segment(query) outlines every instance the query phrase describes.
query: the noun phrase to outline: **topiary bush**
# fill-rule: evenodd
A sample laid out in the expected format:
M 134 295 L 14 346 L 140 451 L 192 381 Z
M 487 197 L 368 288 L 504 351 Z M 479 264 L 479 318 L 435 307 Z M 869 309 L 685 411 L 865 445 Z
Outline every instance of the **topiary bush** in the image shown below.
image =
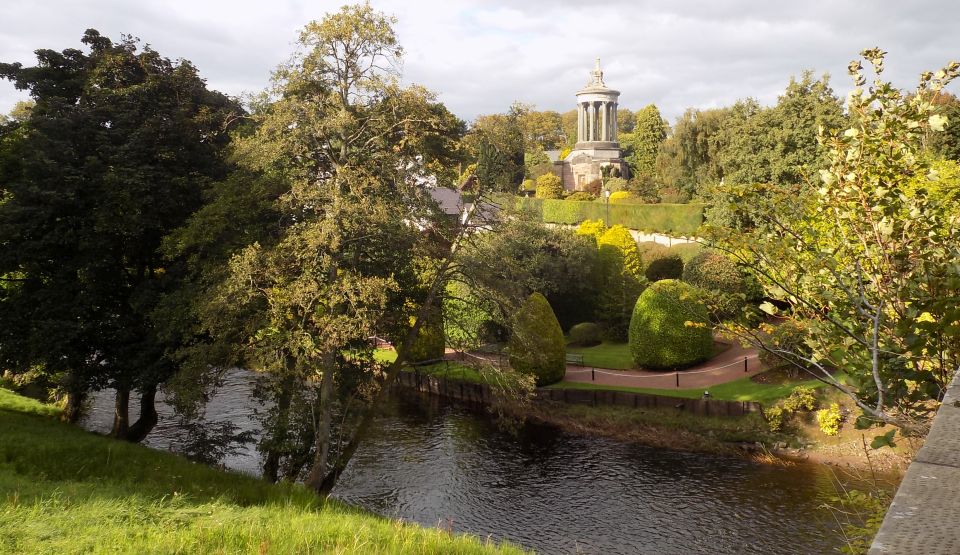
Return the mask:
M 565 342 L 562 330 L 546 298 L 539 293 L 533 293 L 516 313 L 508 346 L 510 364 L 517 372 L 534 375 L 537 387 L 547 385 L 560 381 L 565 376 Z
M 672 280 L 679 279 L 683 272 L 684 267 L 683 260 L 677 254 L 671 254 L 667 251 L 664 255 L 654 259 L 645 267 L 644 274 L 648 281 L 653 282 L 670 279 Z
M 536 179 L 536 198 L 545 199 L 562 199 L 565 191 L 561 179 L 553 173 L 548 173 L 541 176 Z
M 628 203 L 638 203 L 639 199 L 630 192 L 621 190 L 622 191 L 616 191 L 610 194 L 608 201 L 613 204 Z
M 571 342 L 580 346 L 591 346 L 600 344 L 602 341 L 602 329 L 598 324 L 590 322 L 584 322 L 572 326 L 569 331 L 569 337 Z
M 606 337 L 613 341 L 626 341 L 630 322 L 636 301 L 646 286 L 646 280 L 643 276 L 642 267 L 637 246 L 628 230 L 621 226 L 613 226 L 605 231 L 598 240 L 600 269 L 599 296 L 594 317 L 602 324 Z
M 642 241 L 637 243 L 638 252 L 639 252 L 643 266 L 646 267 L 653 260 L 667 254 L 667 247 L 654 241 Z
M 701 300 L 702 292 L 687 284 L 676 280 L 663 280 L 649 286 L 637 300 L 629 328 L 629 343 L 634 362 L 641 367 L 651 369 L 673 369 L 691 365 L 709 359 L 713 353 L 713 340 L 706 307 Z
M 521 185 L 521 190 L 531 192 L 535 192 L 536 188 L 536 182 L 532 179 L 525 179 Z
M 588 192 L 584 191 L 577 191 L 568 196 L 563 200 L 570 201 L 585 201 L 587 202 L 596 200 L 594 196 Z

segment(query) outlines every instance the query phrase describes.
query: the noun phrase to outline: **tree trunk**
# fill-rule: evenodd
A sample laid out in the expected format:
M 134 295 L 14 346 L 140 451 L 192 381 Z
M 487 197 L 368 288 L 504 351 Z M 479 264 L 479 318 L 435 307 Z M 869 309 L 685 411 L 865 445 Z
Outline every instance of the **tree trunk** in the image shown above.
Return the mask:
M 152 385 L 142 388 L 140 399 L 140 414 L 138 420 L 132 424 L 126 434 L 125 439 L 132 442 L 139 443 L 149 434 L 158 422 L 158 415 L 155 406 L 155 400 L 157 389 L 157 385 Z
M 275 429 L 274 437 L 270 440 L 274 447 L 268 449 L 264 455 L 263 472 L 263 478 L 271 482 L 277 482 L 279 477 L 279 469 L 282 452 L 274 446 L 279 443 L 284 445 L 289 434 L 289 415 L 292 396 L 293 380 L 289 377 L 285 377 L 280 380 L 280 390 L 277 395 L 276 403 L 277 417 L 277 423 Z
M 330 451 L 332 414 L 332 401 L 334 385 L 334 375 L 333 368 L 335 364 L 334 354 L 326 354 L 324 358 L 323 374 L 321 380 L 320 403 L 320 415 L 315 438 L 316 451 L 314 461 L 305 484 L 319 493 L 322 489 L 327 470 Z
M 63 414 L 63 418 L 70 423 L 76 423 L 80 417 L 82 407 L 86 394 L 82 391 L 68 390 L 66 397 L 66 405 Z
M 118 438 L 126 438 L 129 427 L 129 398 L 130 390 L 127 388 L 119 387 L 116 389 L 114 421 L 111 436 Z

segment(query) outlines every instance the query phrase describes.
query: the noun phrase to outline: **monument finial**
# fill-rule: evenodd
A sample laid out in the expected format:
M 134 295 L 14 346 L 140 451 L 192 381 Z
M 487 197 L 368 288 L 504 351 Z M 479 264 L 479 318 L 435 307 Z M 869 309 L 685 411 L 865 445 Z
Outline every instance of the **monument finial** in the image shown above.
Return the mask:
M 591 80 L 589 85 L 600 86 L 605 86 L 603 79 L 603 72 L 600 65 L 600 58 L 597 56 L 594 69 L 591 73 Z

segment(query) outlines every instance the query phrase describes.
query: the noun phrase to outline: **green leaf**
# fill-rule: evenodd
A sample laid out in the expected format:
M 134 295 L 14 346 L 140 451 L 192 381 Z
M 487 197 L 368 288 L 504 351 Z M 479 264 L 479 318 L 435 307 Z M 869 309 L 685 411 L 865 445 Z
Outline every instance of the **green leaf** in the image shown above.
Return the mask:
M 856 418 L 854 425 L 856 429 L 861 430 L 865 430 L 870 428 L 876 425 L 876 421 L 873 419 L 865 415 L 861 415 Z
M 891 448 L 896 446 L 893 440 L 897 430 L 891 430 L 885 434 L 875 437 L 871 443 L 871 448 L 878 449 L 886 446 Z
M 937 114 L 930 117 L 928 121 L 932 130 L 937 131 L 943 131 L 946 124 L 948 120 L 944 115 Z

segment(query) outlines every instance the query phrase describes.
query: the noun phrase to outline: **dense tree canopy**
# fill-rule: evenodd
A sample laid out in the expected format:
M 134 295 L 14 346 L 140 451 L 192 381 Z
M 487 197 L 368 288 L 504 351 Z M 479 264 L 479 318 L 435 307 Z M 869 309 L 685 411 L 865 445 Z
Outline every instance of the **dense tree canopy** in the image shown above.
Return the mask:
M 16 284 L 0 293 L 1 351 L 5 367 L 23 371 L 37 366 L 58 380 L 75 398 L 90 388 L 112 386 L 118 390 L 115 435 L 128 436 L 126 397 L 134 387 L 144 392 L 147 415 L 132 435 L 139 436 L 152 426 L 152 391 L 175 370 L 166 353 L 172 347 L 159 338 L 149 316 L 153 306 L 165 295 L 173 278 L 159 250 L 161 238 L 180 225 L 202 203 L 204 190 L 227 172 L 220 153 L 227 141 L 226 131 L 239 113 L 236 105 L 225 96 L 208 90 L 189 61 L 173 62 L 148 47 L 139 50 L 136 39 L 126 37 L 118 44 L 90 29 L 81 40 L 88 50 L 37 50 L 39 65 L 0 64 L 0 75 L 30 93 L 35 105 L 23 114 L 14 143 L 3 146 L 15 150 L 18 164 L 3 166 L 6 201 L 0 208 L 0 275 Z

